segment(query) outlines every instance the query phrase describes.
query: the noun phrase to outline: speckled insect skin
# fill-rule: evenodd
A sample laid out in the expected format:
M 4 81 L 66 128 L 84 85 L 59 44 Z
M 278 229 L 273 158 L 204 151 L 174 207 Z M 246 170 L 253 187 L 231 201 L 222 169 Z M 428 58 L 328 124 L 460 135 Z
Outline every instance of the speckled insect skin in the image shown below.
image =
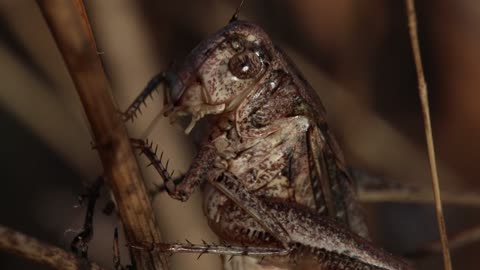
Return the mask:
M 183 201 L 187 199 L 197 186 L 205 182 L 204 211 L 211 227 L 223 240 L 237 244 L 262 247 L 282 247 L 288 250 L 288 255 L 264 258 L 259 264 L 294 268 L 323 269 L 413 269 L 410 265 L 375 246 L 367 240 L 368 233 L 355 198 L 353 181 L 346 170 L 342 154 L 327 125 L 324 107 L 312 88 L 302 77 L 288 57 L 272 44 L 268 36 L 260 27 L 247 22 L 235 21 L 205 40 L 194 49 L 181 67 L 167 73 L 169 85 L 167 93 L 168 108 L 166 112 L 173 120 L 178 116 L 191 114 L 192 120 L 186 131 L 190 131 L 197 120 L 208 115 L 211 126 L 192 165 L 179 184 L 166 180 L 165 185 L 170 196 Z

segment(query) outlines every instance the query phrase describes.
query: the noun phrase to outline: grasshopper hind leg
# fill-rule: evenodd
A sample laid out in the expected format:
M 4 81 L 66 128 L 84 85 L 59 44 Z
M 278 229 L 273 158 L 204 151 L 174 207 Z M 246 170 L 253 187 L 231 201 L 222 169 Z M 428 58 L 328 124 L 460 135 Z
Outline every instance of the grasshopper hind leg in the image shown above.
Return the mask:
M 205 190 L 207 199 L 205 201 L 204 210 L 211 228 L 222 239 L 231 242 L 244 245 L 257 245 L 276 247 L 282 246 L 280 242 L 263 228 L 258 222 L 239 207 L 233 202 L 223 195 L 209 186 L 206 191 Z
M 349 231 L 347 227 L 325 217 L 319 217 L 310 209 L 290 203 L 268 198 L 260 198 L 267 205 L 278 221 L 292 239 L 287 245 L 277 240 L 277 238 L 267 232 L 258 221 L 233 202 L 224 197 L 219 193 L 207 193 L 209 200 L 204 207 L 211 210 L 206 213 L 210 226 L 219 237 L 233 244 L 247 246 L 251 248 L 281 248 L 287 246 L 288 253 L 278 256 L 267 256 L 263 260 L 273 265 L 282 267 L 295 265 L 299 263 L 305 263 L 315 265 L 320 265 L 326 269 L 365 269 L 386 269 L 390 270 L 407 269 L 412 269 L 410 265 L 377 248 L 367 240 L 361 238 Z M 334 268 L 340 264 L 343 268 Z M 342 250 L 349 250 L 347 253 Z M 370 252 L 365 253 L 366 249 Z

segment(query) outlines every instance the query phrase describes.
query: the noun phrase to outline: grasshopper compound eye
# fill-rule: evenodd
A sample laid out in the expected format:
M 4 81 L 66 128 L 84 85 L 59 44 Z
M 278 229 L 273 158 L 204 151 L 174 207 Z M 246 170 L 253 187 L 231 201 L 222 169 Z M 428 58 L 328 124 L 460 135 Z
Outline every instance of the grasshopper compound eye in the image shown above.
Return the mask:
M 240 79 L 248 79 L 256 77 L 258 73 L 262 71 L 262 66 L 263 64 L 259 56 L 253 52 L 246 52 L 240 53 L 235 55 L 229 60 L 228 67 L 231 73 L 235 76 Z

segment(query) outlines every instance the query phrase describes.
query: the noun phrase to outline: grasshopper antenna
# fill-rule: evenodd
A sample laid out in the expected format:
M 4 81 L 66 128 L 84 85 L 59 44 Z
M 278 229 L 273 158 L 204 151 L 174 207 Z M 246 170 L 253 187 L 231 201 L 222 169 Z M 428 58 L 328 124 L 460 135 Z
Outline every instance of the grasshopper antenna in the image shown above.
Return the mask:
M 238 20 L 238 16 L 241 9 L 242 8 L 245 1 L 246 0 L 242 0 L 238 6 L 237 7 L 234 14 L 233 15 L 229 21 L 229 23 L 231 23 Z

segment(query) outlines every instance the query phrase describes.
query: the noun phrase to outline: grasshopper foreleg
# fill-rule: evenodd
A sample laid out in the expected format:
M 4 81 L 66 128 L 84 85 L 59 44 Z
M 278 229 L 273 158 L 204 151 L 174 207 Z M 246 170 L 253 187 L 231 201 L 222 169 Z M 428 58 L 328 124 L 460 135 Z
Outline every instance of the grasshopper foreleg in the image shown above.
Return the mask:
M 136 118 L 138 113 L 142 114 L 141 113 L 141 107 L 146 104 L 146 101 L 160 85 L 160 84 L 165 83 L 169 84 L 170 78 L 170 73 L 166 72 L 161 72 L 153 77 L 147 84 L 143 90 L 140 93 L 122 114 L 122 119 L 126 122 L 130 120 L 132 121 Z
M 148 166 L 153 166 L 164 181 L 164 185 L 159 187 L 159 191 L 162 191 L 176 182 L 181 181 L 181 179 L 174 179 L 173 176 L 174 171 L 169 172 L 168 169 L 169 160 L 168 159 L 164 165 L 163 160 L 163 151 L 158 158 L 157 154 L 158 146 L 153 147 L 153 142 L 151 141 L 139 139 L 130 139 L 132 143 L 133 147 L 139 149 L 141 154 L 144 154 L 150 162 Z
M 158 191 L 166 190 L 172 198 L 183 201 L 186 201 L 199 185 L 205 181 L 208 174 L 213 172 L 213 165 L 216 155 L 215 149 L 211 147 L 206 146 L 200 151 L 190 169 L 186 174 L 176 178 L 173 177 L 173 172 L 168 172 L 168 160 L 164 165 L 163 160 L 163 152 L 158 158 L 157 154 L 157 147 L 154 148 L 152 143 L 146 140 L 136 139 L 131 139 L 133 146 L 141 151 L 141 153 L 145 155 L 150 162 L 149 166 L 153 166 L 157 171 L 164 182 L 164 185 L 159 187 Z

